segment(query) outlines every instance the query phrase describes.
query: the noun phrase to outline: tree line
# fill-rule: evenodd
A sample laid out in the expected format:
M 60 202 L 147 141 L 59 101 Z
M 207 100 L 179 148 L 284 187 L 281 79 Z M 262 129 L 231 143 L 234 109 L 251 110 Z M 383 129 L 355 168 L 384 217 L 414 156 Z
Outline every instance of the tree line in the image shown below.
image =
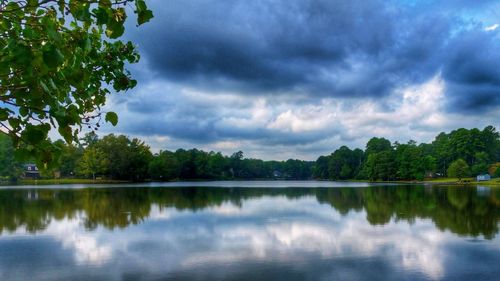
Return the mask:
M 427 177 L 453 177 L 461 179 L 465 177 L 489 173 L 497 177 L 500 177 L 500 169 L 496 169 L 500 160 L 500 139 L 499 134 L 494 126 L 488 126 L 481 130 L 476 128 L 470 129 L 461 128 L 448 133 L 441 133 L 430 143 L 424 143 L 418 144 L 412 140 L 405 144 L 396 142 L 392 143 L 388 139 L 374 137 L 367 142 L 365 150 L 357 149 L 352 150 L 346 146 L 341 147 L 328 156 L 320 156 L 313 167 L 312 176 L 317 179 L 345 180 L 350 179 L 385 180 L 422 180 Z
M 364 150 L 357 148 L 353 150 L 346 146 L 342 146 L 329 155 L 320 157 L 315 161 L 306 161 L 291 159 L 284 161 L 264 161 L 259 159 L 245 158 L 241 150 L 229 156 L 213 151 L 207 152 L 196 149 L 170 151 L 166 150 L 154 154 L 144 141 L 122 135 L 111 134 L 100 138 L 94 133 L 87 133 L 76 146 L 60 140 L 53 142 L 59 161 L 48 169 L 41 169 L 41 176 L 48 178 L 56 176 L 68 178 L 102 178 L 118 180 L 137 181 L 151 180 L 160 181 L 208 179 L 213 180 L 246 179 L 297 179 L 348 180 L 352 179 L 367 180 L 421 180 L 427 177 L 454 177 L 461 178 L 489 173 L 495 176 L 500 176 L 500 169 L 496 169 L 500 160 L 500 137 L 494 126 L 487 126 L 483 130 L 461 128 L 448 133 L 441 133 L 430 143 L 419 144 L 411 140 L 404 144 L 377 137 L 371 138 L 367 143 Z M 15 155 L 16 151 L 9 137 L 0 134 L 0 176 L 5 179 L 15 180 L 23 174 L 23 163 L 17 162 Z
M 219 152 L 207 152 L 196 149 L 170 151 L 166 150 L 153 154 L 149 146 L 137 138 L 132 139 L 126 136 L 110 134 L 100 138 L 95 133 L 87 133 L 78 145 L 68 144 L 61 140 L 53 142 L 54 146 L 58 148 L 55 152 L 59 154 L 57 163 L 48 169 L 40 168 L 41 176 L 45 178 L 52 178 L 56 175 L 65 178 L 103 178 L 116 180 L 137 181 L 151 180 L 160 181 L 209 179 L 214 180 L 247 179 L 292 179 L 303 180 L 311 178 L 313 162 L 291 159 L 284 161 L 264 161 L 259 159 L 245 158 L 243 152 L 239 151 L 227 156 Z M 0 134 L 0 175 L 5 179 L 17 180 L 23 173 L 22 163 L 17 162 L 14 156 L 15 150 L 9 138 Z

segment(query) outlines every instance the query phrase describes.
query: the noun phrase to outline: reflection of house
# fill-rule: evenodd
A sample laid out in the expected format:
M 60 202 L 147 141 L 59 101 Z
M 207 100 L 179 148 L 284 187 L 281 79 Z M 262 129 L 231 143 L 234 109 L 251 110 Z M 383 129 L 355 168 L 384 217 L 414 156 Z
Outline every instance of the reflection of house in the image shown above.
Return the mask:
M 25 164 L 24 167 L 24 177 L 27 178 L 31 178 L 36 179 L 40 178 L 40 173 L 36 165 L 34 164 Z
M 28 191 L 27 195 L 27 199 L 30 200 L 37 200 L 38 198 L 38 191 L 34 190 L 32 191 Z
M 485 186 L 478 185 L 477 187 L 477 191 L 476 191 L 478 196 L 487 197 L 489 197 L 491 190 L 489 187 L 485 187 Z
M 487 181 L 491 180 L 491 176 L 488 174 L 482 174 L 484 175 L 479 175 L 478 174 L 477 179 L 478 183 L 480 181 Z

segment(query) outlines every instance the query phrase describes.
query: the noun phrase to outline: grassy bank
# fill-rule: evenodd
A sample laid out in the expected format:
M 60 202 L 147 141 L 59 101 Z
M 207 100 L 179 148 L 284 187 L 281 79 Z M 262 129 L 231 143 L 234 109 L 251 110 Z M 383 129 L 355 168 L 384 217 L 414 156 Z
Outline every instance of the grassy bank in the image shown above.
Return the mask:
M 406 180 L 384 181 L 380 181 L 358 180 L 345 180 L 345 182 L 357 182 L 380 183 L 387 183 L 408 184 L 433 184 L 452 185 L 477 184 L 481 185 L 494 186 L 500 186 L 500 178 L 493 179 L 488 181 L 477 182 L 475 178 L 463 178 L 461 181 L 457 178 L 439 178 L 435 179 L 427 179 L 422 181 L 416 180 Z
M 500 178 L 497 178 L 487 181 L 477 183 L 481 185 L 491 186 L 500 187 Z
M 490 186 L 500 186 L 500 178 L 493 179 L 489 181 L 476 182 L 475 178 L 465 178 L 460 181 L 456 178 L 439 178 L 437 179 L 430 179 L 422 181 L 406 181 L 402 180 L 398 181 L 375 181 L 375 183 L 385 183 L 408 184 L 432 184 L 453 185 L 476 184 Z M 29 185 L 46 185 L 69 184 L 109 184 L 130 183 L 130 181 L 117 180 L 103 179 L 98 179 L 94 180 L 90 179 L 40 179 L 36 180 L 28 179 L 20 180 L 14 184 Z M 373 181 L 363 180 L 347 180 L 344 182 L 369 182 L 373 183 Z M 201 179 L 197 181 L 205 181 Z
M 429 183 L 443 183 L 447 184 L 452 183 L 475 183 L 477 179 L 473 178 L 464 178 L 460 180 L 457 178 L 437 178 L 435 179 L 431 179 L 425 180 L 422 182 Z
M 448 184 L 470 184 L 487 185 L 491 185 L 495 186 L 496 185 L 500 186 L 500 178 L 496 178 L 488 181 L 485 181 L 477 182 L 475 178 L 466 178 L 461 180 L 463 181 L 460 181 L 456 178 L 439 178 L 441 179 L 437 179 L 427 180 L 422 183 Z
M 20 180 L 15 184 L 30 185 L 37 185 L 70 184 L 108 184 L 123 183 L 127 183 L 128 181 L 113 180 L 107 179 L 98 179 L 94 180 L 90 179 L 79 179 L 69 178 L 67 179 L 27 179 Z

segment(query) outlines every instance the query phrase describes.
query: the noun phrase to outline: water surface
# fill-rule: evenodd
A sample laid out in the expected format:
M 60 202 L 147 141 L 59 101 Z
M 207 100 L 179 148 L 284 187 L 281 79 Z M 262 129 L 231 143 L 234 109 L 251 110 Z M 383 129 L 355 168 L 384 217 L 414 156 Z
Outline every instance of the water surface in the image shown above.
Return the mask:
M 7 188 L 0 189 L 0 280 L 298 280 L 497 280 L 500 275 L 500 240 L 498 236 L 500 221 L 500 190 L 483 187 L 409 186 L 392 186 L 356 184 L 256 182 L 216 183 L 141 185 L 90 188 L 66 186 Z

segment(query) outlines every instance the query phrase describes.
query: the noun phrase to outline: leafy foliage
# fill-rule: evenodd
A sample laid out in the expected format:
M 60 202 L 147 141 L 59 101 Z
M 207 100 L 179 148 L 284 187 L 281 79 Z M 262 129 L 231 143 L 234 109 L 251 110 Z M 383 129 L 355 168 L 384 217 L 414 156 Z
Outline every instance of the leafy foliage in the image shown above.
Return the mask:
M 389 140 L 382 138 L 373 138 L 368 141 L 365 151 L 352 151 L 347 147 L 343 146 L 328 156 L 319 156 L 313 168 L 313 177 L 319 179 L 349 179 L 353 178 L 375 180 L 421 180 L 428 176 L 444 176 L 448 174 L 451 163 L 458 159 L 462 159 L 466 165 L 471 167 L 472 175 L 476 175 L 488 172 L 491 164 L 500 161 L 500 135 L 493 126 L 487 126 L 482 130 L 461 128 L 448 133 L 440 133 L 431 144 L 418 144 L 414 141 L 410 141 L 406 144 L 394 143 L 392 146 Z
M 130 139 L 123 135 L 116 136 L 112 134 L 106 136 L 97 142 L 92 146 L 103 152 L 109 164 L 108 173 L 109 176 L 114 179 L 141 181 L 148 177 L 148 166 L 152 156 L 150 149 L 144 142 L 137 139 Z
M 448 169 L 448 175 L 451 177 L 458 178 L 459 180 L 470 175 L 470 170 L 468 164 L 462 159 L 458 159 L 452 163 Z
M 498 167 L 497 167 L 494 172 L 493 175 L 495 178 L 500 178 L 500 168 Z
M 489 157 L 487 153 L 485 152 L 477 152 L 475 155 L 475 160 L 474 164 L 471 168 L 471 172 L 473 176 L 476 176 L 482 174 L 488 173 L 489 165 Z
M 280 174 L 279 178 L 288 179 L 309 179 L 311 175 L 312 162 L 290 159 L 286 161 L 265 161 L 258 159 L 244 158 L 243 152 L 239 151 L 234 153 L 229 157 L 223 155 L 219 152 L 207 152 L 196 149 L 187 150 L 179 149 L 176 152 L 164 151 L 154 156 L 149 166 L 149 171 L 152 178 L 156 180 L 191 179 L 269 179 L 277 177 L 274 172 Z
M 6 136 L 0 133 L 0 178 L 3 178 L 7 180 L 16 180 L 22 173 L 22 167 L 14 158 L 14 148 L 11 140 Z
M 179 162 L 173 153 L 168 151 L 162 151 L 152 159 L 149 165 L 148 171 L 151 178 L 155 180 L 170 180 L 178 178 L 180 174 L 181 167 Z
M 364 155 L 363 151 L 359 149 L 351 150 L 346 146 L 342 146 L 333 153 L 330 158 L 328 162 L 328 172 L 330 176 L 330 179 L 337 180 L 343 180 L 350 179 L 354 178 L 357 173 L 360 170 Z
M 243 152 L 239 151 L 227 157 L 219 152 L 207 152 L 197 149 L 169 151 L 163 151 L 153 155 L 147 145 L 139 139 L 131 139 L 122 135 L 108 135 L 100 139 L 94 132 L 86 134 L 77 147 L 60 140 L 50 144 L 59 150 L 61 155 L 60 160 L 52 170 L 42 169 L 44 175 L 50 175 L 58 171 L 64 177 L 73 177 L 77 175 L 91 176 L 97 174 L 109 179 L 136 181 L 142 181 L 148 179 L 164 181 L 182 179 L 192 180 L 201 179 L 293 179 L 302 180 L 314 178 L 319 179 L 346 180 L 350 179 L 389 180 L 420 180 L 430 176 L 446 176 L 462 178 L 466 175 L 474 175 L 488 172 L 493 175 L 500 165 L 497 157 L 500 140 L 494 128 L 487 128 L 482 131 L 475 129 L 470 130 L 460 129 L 447 134 L 443 133 L 439 134 L 434 142 L 429 144 L 417 144 L 414 140 L 404 144 L 396 143 L 389 145 L 390 141 L 382 138 L 374 138 L 368 142 L 366 150 L 356 149 L 352 150 L 344 145 L 328 156 L 320 156 L 316 162 L 289 159 L 285 161 L 264 161 L 259 159 L 245 158 Z M 457 142 L 456 131 L 481 132 L 468 142 L 482 144 L 476 146 L 479 151 L 471 151 L 471 165 L 464 160 L 458 161 L 461 166 L 471 167 L 471 171 L 456 173 L 455 164 L 451 167 L 447 165 L 444 173 L 440 172 L 441 168 L 438 163 L 443 160 L 441 152 L 446 151 L 447 163 L 455 163 L 460 153 L 452 144 Z M 21 173 L 11 167 L 21 167 L 13 158 L 14 146 L 8 137 L 4 136 L 0 140 L 0 177 L 15 179 Z M 90 160 L 103 158 L 106 164 L 104 169 L 97 168 Z M 12 170 L 17 176 L 9 175 Z
M 78 171 L 81 175 L 92 176 L 93 179 L 95 179 L 96 174 L 100 174 L 105 173 L 109 163 L 104 153 L 98 149 L 94 147 L 89 147 L 91 148 L 86 149 L 79 162 Z
M 84 148 L 80 146 L 76 146 L 72 144 L 66 144 L 63 140 L 59 140 L 53 143 L 59 148 L 61 152 L 61 156 L 59 158 L 58 164 L 53 168 L 59 170 L 61 177 L 74 177 L 75 173 L 78 169 L 78 164 L 84 152 Z
M 290 159 L 286 161 L 266 161 L 255 159 L 244 158 L 241 151 L 235 153 L 231 156 L 225 156 L 218 152 L 207 152 L 196 149 L 185 150 L 181 148 L 174 152 L 166 151 L 153 155 L 147 145 L 139 139 L 131 139 L 126 136 L 109 134 L 100 139 L 93 133 L 87 133 L 79 146 L 74 146 L 59 140 L 52 144 L 61 151 L 60 161 L 53 167 L 40 169 L 42 177 L 52 177 L 56 174 L 66 177 L 80 176 L 93 178 L 99 176 L 109 179 L 133 181 L 143 181 L 147 179 L 165 181 L 179 179 L 264 179 L 277 178 L 274 172 L 278 172 L 280 179 L 310 179 L 313 162 Z M 2 139 L 0 139 L 0 176 L 9 177 L 7 172 L 14 165 L 18 165 L 13 158 L 14 148 L 8 136 L 2 136 L 6 141 L 7 146 L 2 146 Z
M 40 166 L 57 165 L 57 160 L 62 152 L 59 148 L 49 141 L 47 137 L 50 130 L 56 129 L 66 142 L 70 143 L 77 140 L 84 125 L 97 130 L 101 121 L 101 109 L 112 89 L 117 92 L 124 91 L 133 88 L 136 84 L 125 67 L 127 63 L 135 63 L 140 59 L 132 42 L 124 42 L 117 40 L 124 32 L 124 24 L 127 17 L 127 4 L 135 4 L 133 10 L 137 15 L 137 25 L 143 24 L 153 17 L 144 0 L 21 0 L 17 1 L 0 1 L 0 100 L 3 104 L 0 108 L 0 126 L 11 138 L 16 149 L 16 156 L 21 162 L 34 157 Z M 116 113 L 108 112 L 104 119 L 115 126 L 118 120 Z

